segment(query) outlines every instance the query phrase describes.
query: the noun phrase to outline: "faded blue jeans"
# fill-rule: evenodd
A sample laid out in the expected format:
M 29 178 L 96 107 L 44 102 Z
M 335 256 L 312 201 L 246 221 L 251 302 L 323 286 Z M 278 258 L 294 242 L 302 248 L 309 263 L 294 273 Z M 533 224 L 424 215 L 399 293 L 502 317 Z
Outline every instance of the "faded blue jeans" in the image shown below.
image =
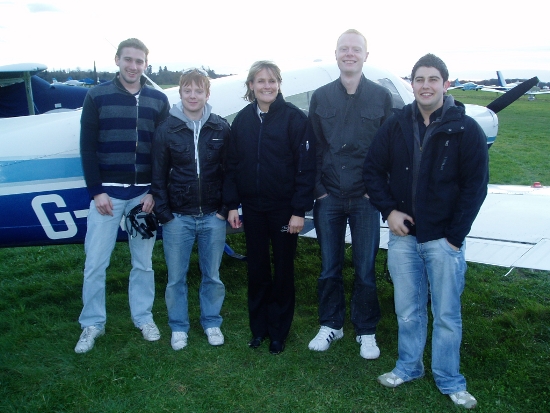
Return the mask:
M 330 195 L 316 200 L 314 208 L 314 220 L 317 237 L 321 249 L 322 269 L 318 280 L 319 316 L 320 326 L 327 326 L 334 329 L 341 329 L 344 323 L 346 308 L 342 272 L 345 254 L 345 236 L 348 219 L 351 232 L 353 265 L 355 270 L 355 278 L 351 302 L 351 319 L 357 335 L 375 334 L 377 325 L 380 319 L 380 310 L 377 292 L 375 273 L 375 259 L 379 247 L 380 231 L 380 214 L 367 198 L 363 196 L 352 198 L 340 198 Z
M 390 233 L 388 249 L 388 266 L 394 286 L 394 297 L 398 326 L 398 359 L 393 373 L 406 382 L 424 376 L 423 354 L 427 336 L 428 313 L 427 315 L 428 294 L 431 294 L 431 309 L 433 316 L 432 349 L 432 372 L 437 386 L 444 395 L 466 390 L 466 382 L 464 376 L 459 372 L 460 362 L 460 348 L 462 336 L 461 303 L 461 295 L 464 290 L 466 265 L 465 258 L 465 243 L 459 251 L 455 251 L 444 238 L 423 243 L 417 243 L 415 236 L 401 237 Z
M 188 332 L 190 327 L 188 311 L 188 289 L 187 276 L 192 248 L 196 240 L 198 245 L 199 265 L 202 276 L 199 292 L 200 312 L 200 322 L 204 330 L 213 327 L 220 327 L 222 323 L 222 318 L 220 314 L 225 295 L 225 287 L 220 279 L 219 270 L 225 245 L 226 229 L 226 221 L 218 218 L 215 212 L 207 215 L 197 216 L 174 214 L 175 218 L 163 226 L 162 230 L 165 257 L 168 269 L 168 282 L 165 293 L 169 322 L 172 332 Z
M 85 251 L 86 255 L 82 299 L 83 297 L 83 308 L 79 318 L 80 325 L 83 329 L 90 326 L 95 326 L 100 329 L 104 327 L 106 322 L 106 306 L 105 302 L 106 286 L 106 270 L 110 262 L 110 258 L 116 242 L 117 235 L 123 216 L 139 203 L 145 194 L 129 200 L 122 200 L 111 197 L 113 208 L 113 216 L 99 214 L 92 199 L 87 219 L 87 231 L 85 241 Z M 133 238 L 129 236 L 129 244 L 132 267 L 129 277 L 129 301 L 132 320 L 136 327 L 153 322 L 152 309 L 155 293 L 154 272 L 152 268 L 152 253 L 157 233 L 151 239 L 143 239 L 139 234 Z

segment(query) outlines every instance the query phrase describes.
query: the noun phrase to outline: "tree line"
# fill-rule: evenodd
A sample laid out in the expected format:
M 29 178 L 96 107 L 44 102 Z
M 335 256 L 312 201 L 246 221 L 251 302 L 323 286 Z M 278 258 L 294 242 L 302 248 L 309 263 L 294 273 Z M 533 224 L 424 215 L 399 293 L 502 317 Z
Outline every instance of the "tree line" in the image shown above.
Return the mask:
M 50 71 L 46 70 L 37 75 L 52 84 L 54 78 L 60 82 L 65 82 L 70 78 L 78 80 L 86 78 L 94 79 L 94 70 L 81 70 L 78 68 L 75 70 L 60 70 Z M 145 71 L 145 74 L 154 82 L 159 85 L 177 85 L 183 69 L 179 71 L 174 71 L 168 70 L 166 66 L 159 66 L 158 71 L 154 72 L 150 64 Z M 116 73 L 102 71 L 97 73 L 97 78 L 101 82 L 113 79 Z M 212 69 L 202 66 L 201 68 L 206 71 L 211 79 L 230 76 L 225 74 L 218 74 Z M 474 82 L 480 85 L 498 85 L 498 79 L 488 79 Z M 522 82 L 528 79 L 506 79 L 506 83 L 518 82 Z M 550 82 L 539 82 L 538 87 L 542 88 L 546 86 L 550 87 Z M 460 80 L 461 84 L 467 80 Z
M 59 82 L 65 82 L 71 78 L 77 80 L 88 78 L 101 82 L 113 79 L 115 75 L 115 72 L 99 71 L 95 74 L 93 70 L 81 70 L 78 68 L 74 70 L 48 70 L 38 73 L 38 76 L 50 83 L 52 83 L 54 78 Z M 154 82 L 159 85 L 178 85 L 181 74 L 184 69 L 179 71 L 174 71 L 168 70 L 166 66 L 162 67 L 159 67 L 158 72 L 153 72 L 153 68 L 150 64 L 145 71 L 145 74 Z M 218 74 L 212 69 L 202 66 L 202 69 L 207 72 L 210 78 L 213 79 L 228 76 L 224 74 Z

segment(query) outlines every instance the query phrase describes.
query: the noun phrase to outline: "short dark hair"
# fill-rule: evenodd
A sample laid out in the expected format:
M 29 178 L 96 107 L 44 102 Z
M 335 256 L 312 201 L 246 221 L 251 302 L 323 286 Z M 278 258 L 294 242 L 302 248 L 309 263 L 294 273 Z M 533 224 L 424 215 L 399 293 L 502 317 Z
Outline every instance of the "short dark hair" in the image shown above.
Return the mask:
M 413 68 L 411 74 L 411 81 L 414 81 L 414 79 L 416 72 L 419 67 L 432 67 L 438 70 L 445 83 L 449 77 L 449 73 L 445 63 L 444 64 L 443 60 L 433 54 L 429 53 L 420 58 L 416 63 Z
M 148 56 L 149 51 L 148 49 L 143 42 L 136 38 L 129 38 L 129 39 L 122 41 L 118 46 L 117 53 L 116 51 L 116 55 L 120 58 L 122 51 L 123 48 L 127 47 L 131 47 L 136 49 L 141 50 L 145 53 L 146 61 Z

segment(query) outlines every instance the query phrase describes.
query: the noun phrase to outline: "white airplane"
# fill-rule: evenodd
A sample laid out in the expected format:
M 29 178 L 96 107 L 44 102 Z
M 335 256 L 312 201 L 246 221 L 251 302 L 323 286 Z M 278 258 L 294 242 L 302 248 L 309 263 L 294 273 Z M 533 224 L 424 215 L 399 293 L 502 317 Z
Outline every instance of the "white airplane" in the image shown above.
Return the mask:
M 497 77 L 499 82 L 499 86 L 484 86 L 479 90 L 487 92 L 505 93 L 509 91 L 515 87 L 520 85 L 524 82 L 507 83 L 501 71 L 497 71 Z M 535 95 L 545 94 L 549 94 L 550 90 L 544 89 L 539 91 L 531 90 L 526 91 L 524 94 L 529 96 L 530 100 L 534 100 Z M 536 77 L 531 79 L 537 79 L 537 82 L 532 86 L 536 86 L 538 84 L 538 80 Z
M 71 86 L 83 86 L 85 83 L 81 81 L 77 80 L 71 78 L 64 82 L 60 82 L 53 78 L 52 80 L 52 84 L 57 85 L 61 84 Z
M 79 153 L 79 141 L 81 109 L 65 112 L 0 119 L 0 212 L 0 247 L 54 244 L 83 243 L 85 234 L 89 199 L 83 178 Z M 282 91 L 286 99 L 307 111 L 312 93 L 317 88 L 339 77 L 339 72 L 336 63 L 327 64 L 317 63 L 305 68 L 283 71 Z M 490 225 L 486 232 L 476 238 L 483 245 L 492 244 L 499 248 L 502 243 L 526 245 L 523 240 L 514 239 L 507 230 L 509 222 L 518 222 L 535 215 L 528 210 L 534 203 L 525 197 L 515 197 L 521 205 L 521 213 L 516 217 L 510 217 L 510 206 L 493 200 L 498 194 L 491 194 L 485 204 L 497 210 L 488 211 L 489 218 L 496 219 L 498 212 L 509 214 L 495 225 Z M 246 75 L 236 75 L 212 80 L 210 102 L 214 111 L 231 121 L 238 111 L 248 103 L 242 99 Z M 492 102 L 488 108 L 474 105 L 466 105 L 466 112 L 478 121 L 486 134 L 489 147 L 494 142 L 498 129 L 497 113 L 524 93 L 519 86 L 517 91 L 505 95 Z M 383 85 L 391 91 L 395 107 L 400 107 L 414 100 L 410 84 L 387 71 L 369 65 L 364 67 L 366 77 Z M 489 253 L 481 254 L 481 259 L 471 254 L 473 244 L 468 241 L 467 258 L 477 262 L 489 262 Z M 529 253 L 539 247 L 550 258 L 550 242 L 540 246 L 540 240 L 532 239 L 533 248 L 529 247 Z M 164 90 L 172 105 L 179 101 L 178 87 Z M 305 236 L 314 236 L 313 221 L 308 219 L 306 227 L 301 233 Z M 381 223 L 381 247 L 385 249 L 387 241 L 387 227 Z M 484 206 L 471 234 L 476 234 L 477 226 L 483 224 L 485 213 Z M 495 259 L 490 263 L 503 266 L 520 265 L 505 260 Z M 529 268 L 550 269 L 548 259 L 543 264 Z M 127 239 L 122 225 L 119 234 L 119 240 Z M 543 237 L 550 233 L 550 228 L 546 228 Z M 544 199 L 548 203 L 547 197 L 537 195 L 539 199 Z M 537 229 L 545 227 L 539 221 Z
M 467 90 L 474 90 L 476 91 L 483 88 L 484 87 L 483 85 L 479 85 L 473 82 L 460 83 L 459 79 L 458 78 L 454 81 L 454 85 L 448 88 L 448 90 L 458 89 Z

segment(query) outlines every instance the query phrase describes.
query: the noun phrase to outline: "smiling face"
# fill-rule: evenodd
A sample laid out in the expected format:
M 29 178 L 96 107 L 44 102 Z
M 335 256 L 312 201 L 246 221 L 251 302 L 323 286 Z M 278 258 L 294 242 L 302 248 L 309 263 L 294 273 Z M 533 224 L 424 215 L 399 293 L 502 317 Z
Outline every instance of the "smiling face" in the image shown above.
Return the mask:
M 352 33 L 345 33 L 340 36 L 337 43 L 337 47 L 335 51 L 335 55 L 339 69 L 343 73 L 349 75 L 360 73 L 362 70 L 364 62 L 366 62 L 368 55 L 366 48 L 366 43 L 364 37 L 358 34 Z
M 123 86 L 127 89 L 132 92 L 139 90 L 140 86 L 140 78 L 144 71 L 147 64 L 147 58 L 145 52 L 139 49 L 132 47 L 123 47 L 119 55 L 115 55 L 115 62 L 120 70 L 120 76 L 119 78 Z
M 265 67 L 254 76 L 254 80 L 248 84 L 250 90 L 253 91 L 255 98 L 262 112 L 268 112 L 270 104 L 274 102 L 279 91 L 280 83 L 271 71 Z
M 443 105 L 443 97 L 447 90 L 450 84 L 448 81 L 444 81 L 438 69 L 431 67 L 421 66 L 416 70 L 414 78 L 411 82 L 416 102 L 423 115 L 429 115 L 438 109 Z
M 198 85 L 193 80 L 191 83 L 180 87 L 180 95 L 183 107 L 183 111 L 190 120 L 199 120 L 202 116 L 204 108 L 209 97 L 209 94 L 207 93 L 203 84 Z

